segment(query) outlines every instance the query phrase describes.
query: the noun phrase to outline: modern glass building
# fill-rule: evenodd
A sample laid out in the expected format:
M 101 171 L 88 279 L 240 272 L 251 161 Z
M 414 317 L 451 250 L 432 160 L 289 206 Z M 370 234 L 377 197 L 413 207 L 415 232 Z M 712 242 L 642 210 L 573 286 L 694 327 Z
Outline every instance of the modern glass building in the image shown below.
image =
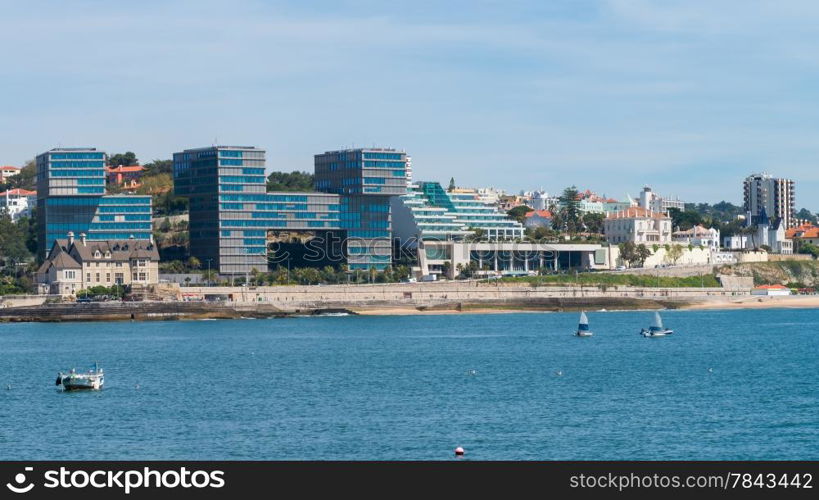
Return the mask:
M 482 200 L 477 192 L 446 192 L 438 182 L 419 182 L 411 186 L 406 195 L 396 198 L 392 202 L 392 210 L 394 218 L 395 235 L 405 243 L 415 239 L 438 241 L 458 241 L 474 233 L 474 229 L 481 229 L 490 241 L 515 239 L 524 237 L 524 229 L 521 224 L 498 211 L 496 206 Z
M 346 250 L 349 270 L 384 269 L 390 265 L 392 250 L 392 231 L 390 211 L 390 199 L 407 193 L 407 153 L 388 148 L 362 148 L 324 152 L 315 156 L 315 186 L 318 191 L 340 195 L 341 229 L 346 230 Z
M 189 197 L 190 203 L 190 253 L 222 274 L 243 274 L 267 269 L 267 231 L 286 231 L 333 232 L 346 241 L 345 256 L 350 269 L 383 269 L 390 265 L 391 256 L 390 197 L 406 191 L 405 154 L 384 149 L 335 151 L 316 156 L 316 192 L 266 192 L 265 151 L 254 147 L 215 146 L 188 150 L 174 154 L 174 188 L 177 195 Z
M 36 157 L 37 180 L 38 257 L 43 258 L 53 245 L 54 240 L 65 238 L 69 230 L 77 235 L 84 234 L 88 240 L 126 239 L 132 236 L 136 239 L 150 240 L 152 234 L 151 211 L 151 197 L 131 195 L 105 195 L 105 153 L 94 148 L 56 148 L 41 154 Z

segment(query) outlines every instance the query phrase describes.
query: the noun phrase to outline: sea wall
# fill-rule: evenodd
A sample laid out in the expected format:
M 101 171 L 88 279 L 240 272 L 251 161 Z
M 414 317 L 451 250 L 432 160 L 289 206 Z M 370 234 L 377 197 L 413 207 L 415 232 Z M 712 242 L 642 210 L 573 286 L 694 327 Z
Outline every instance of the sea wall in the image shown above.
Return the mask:
M 61 296 L 57 295 L 8 295 L 4 296 L 0 296 L 0 308 L 10 308 L 43 305 L 46 301 L 57 301 L 61 300 Z
M 665 301 L 692 300 L 703 297 L 746 295 L 750 290 L 726 290 L 722 288 L 647 288 L 620 286 L 534 286 L 518 283 L 440 282 L 435 283 L 380 284 L 374 285 L 288 286 L 242 287 L 187 287 L 180 289 L 184 299 L 189 301 L 212 300 L 234 303 L 272 304 L 283 311 L 308 308 L 327 307 L 359 308 L 375 303 L 401 306 L 424 307 L 444 302 L 523 302 L 544 299 L 598 299 L 605 298 L 656 299 Z
M 0 309 L 0 321 L 62 321 L 159 320 L 221 318 L 261 318 L 343 311 L 359 313 L 396 310 L 409 311 L 466 311 L 479 309 L 532 310 L 552 311 L 602 309 L 645 309 L 685 307 L 706 301 L 726 301 L 749 295 L 751 289 L 699 288 L 659 288 L 616 286 L 535 286 L 520 283 L 488 282 L 439 282 L 423 283 L 359 285 L 233 287 L 183 287 L 163 285 L 164 299 L 134 302 L 60 303 Z

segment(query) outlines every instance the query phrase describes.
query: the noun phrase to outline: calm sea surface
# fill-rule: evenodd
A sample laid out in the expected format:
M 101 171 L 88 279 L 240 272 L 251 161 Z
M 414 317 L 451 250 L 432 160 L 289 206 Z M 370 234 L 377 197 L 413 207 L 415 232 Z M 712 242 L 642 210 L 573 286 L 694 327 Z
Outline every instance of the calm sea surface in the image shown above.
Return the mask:
M 668 338 L 644 339 L 637 332 L 653 319 L 650 312 L 590 312 L 593 338 L 572 338 L 578 314 L 565 313 L 376 317 L 340 317 L 223 321 L 33 324 L 0 324 L 0 459 L 450 459 L 455 446 L 464 446 L 470 459 L 819 459 L 819 310 L 752 310 L 744 311 L 664 311 L 665 324 L 677 332 Z M 75 367 L 85 369 L 96 360 L 106 369 L 106 389 L 97 393 L 62 393 L 54 386 L 57 370 Z

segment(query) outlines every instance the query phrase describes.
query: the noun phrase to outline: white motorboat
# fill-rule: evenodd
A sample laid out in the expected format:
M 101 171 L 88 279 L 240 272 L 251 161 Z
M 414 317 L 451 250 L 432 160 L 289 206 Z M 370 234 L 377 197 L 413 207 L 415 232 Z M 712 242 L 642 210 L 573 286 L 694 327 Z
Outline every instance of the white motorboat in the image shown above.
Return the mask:
M 575 333 L 576 336 L 583 337 L 589 337 L 593 335 L 589 328 L 589 324 L 588 319 L 585 312 L 581 312 L 580 318 L 577 331 Z
M 75 368 L 66 373 L 59 371 L 55 385 L 61 385 L 65 391 L 80 390 L 102 390 L 104 383 L 104 376 L 103 369 L 99 368 L 98 363 L 95 363 L 94 367 L 85 372 L 77 372 Z
M 643 328 L 640 332 L 642 336 L 647 337 L 663 337 L 668 335 L 673 334 L 673 330 L 665 328 L 663 324 L 662 320 L 658 312 L 655 312 L 654 321 L 652 325 L 647 329 Z

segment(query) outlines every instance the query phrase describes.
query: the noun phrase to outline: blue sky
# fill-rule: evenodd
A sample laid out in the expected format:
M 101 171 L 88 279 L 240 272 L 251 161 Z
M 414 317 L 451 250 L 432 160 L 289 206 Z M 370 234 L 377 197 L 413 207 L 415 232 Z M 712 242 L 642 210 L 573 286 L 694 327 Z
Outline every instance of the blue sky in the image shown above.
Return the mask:
M 819 211 L 819 140 L 819 1 L 690 0 L 414 1 L 279 2 L 275 1 L 0 1 L 0 164 L 20 164 L 52 146 L 93 145 L 110 152 L 135 151 L 142 161 L 170 157 L 172 151 L 214 143 L 254 145 L 267 149 L 268 170 L 312 170 L 312 154 L 350 146 L 393 146 L 410 152 L 417 178 L 447 181 L 453 175 L 459 185 L 558 191 L 571 183 L 619 198 L 650 183 L 657 192 L 694 201 L 741 201 L 741 178 L 758 170 L 797 180 L 797 206 Z

